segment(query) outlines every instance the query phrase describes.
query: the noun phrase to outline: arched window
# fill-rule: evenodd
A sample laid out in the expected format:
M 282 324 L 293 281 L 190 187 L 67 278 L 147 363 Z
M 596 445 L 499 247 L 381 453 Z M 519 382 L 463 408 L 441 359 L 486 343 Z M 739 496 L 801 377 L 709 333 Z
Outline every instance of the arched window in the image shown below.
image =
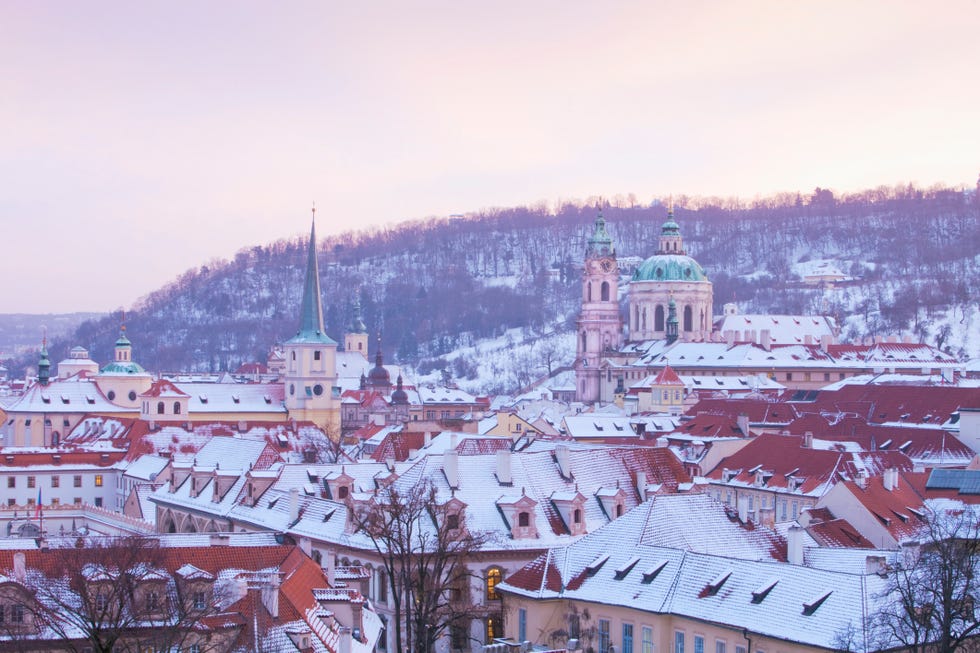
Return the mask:
M 689 332 L 693 330 L 693 313 L 692 309 L 690 305 L 685 306 L 683 316 L 683 327 L 684 331 Z
M 587 339 L 586 332 L 583 331 L 581 335 L 581 349 L 583 352 L 586 351 L 587 347 Z
M 529 527 L 530 516 L 528 512 L 520 512 L 518 516 L 518 527 Z
M 181 412 L 181 406 L 179 402 L 175 400 L 173 408 L 173 411 L 175 415 L 179 415 Z
M 634 310 L 634 329 L 639 330 L 640 326 L 640 314 L 639 307 L 635 305 Z
M 576 508 L 573 512 L 573 523 L 578 524 L 582 523 L 581 522 L 581 510 Z
M 592 301 L 592 285 L 590 281 L 587 285 L 587 298 L 586 300 L 590 302 Z
M 646 330 L 647 326 L 647 311 L 645 306 L 642 310 L 642 330 Z
M 502 579 L 502 572 L 500 568 L 496 567 L 491 567 L 486 574 L 486 596 L 487 600 L 500 600 L 500 595 L 496 589 Z
M 615 514 L 616 512 L 616 517 L 621 517 L 623 513 L 623 504 L 617 504 Z
M 601 301 L 609 301 L 610 290 L 609 283 L 605 281 L 603 281 L 601 286 L 601 290 L 600 295 Z
M 321 360 L 321 351 L 319 350 L 315 350 L 314 353 L 314 360 L 318 361 Z
M 165 410 L 165 406 L 163 401 L 157 403 L 157 414 L 164 414 Z
M 705 311 L 701 308 L 700 315 L 700 330 L 703 330 L 702 331 L 706 330 L 705 317 Z
M 664 309 L 662 305 L 658 305 L 655 310 L 655 331 L 663 331 L 665 328 L 665 324 Z
M 296 352 L 294 351 L 291 352 L 291 357 L 292 361 L 295 361 L 296 359 Z

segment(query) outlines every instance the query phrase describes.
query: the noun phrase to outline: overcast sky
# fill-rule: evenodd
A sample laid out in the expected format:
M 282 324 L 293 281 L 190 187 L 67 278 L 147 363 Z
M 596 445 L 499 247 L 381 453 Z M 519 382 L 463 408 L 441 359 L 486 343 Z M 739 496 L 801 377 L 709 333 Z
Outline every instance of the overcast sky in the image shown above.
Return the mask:
M 120 308 L 212 258 L 308 231 L 311 202 L 317 201 L 319 234 L 410 219 L 569 198 L 634 193 L 642 201 L 669 194 L 751 196 L 824 187 L 845 191 L 900 182 L 974 184 L 980 171 L 979 2 L 959 2 L 569 2 L 240 2 L 57 2 L 0 0 L 0 312 L 61 312 Z

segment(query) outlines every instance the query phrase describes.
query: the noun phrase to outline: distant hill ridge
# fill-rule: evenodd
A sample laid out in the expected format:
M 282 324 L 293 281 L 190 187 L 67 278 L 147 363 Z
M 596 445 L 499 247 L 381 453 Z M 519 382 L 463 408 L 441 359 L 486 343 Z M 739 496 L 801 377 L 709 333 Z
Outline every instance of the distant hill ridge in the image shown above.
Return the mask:
M 742 312 L 829 313 L 844 321 L 851 315 L 849 336 L 910 331 L 963 355 L 974 353 L 970 323 L 980 291 L 980 207 L 974 194 L 950 188 L 919 189 L 900 185 L 838 197 L 821 188 L 808 195 L 786 194 L 749 203 L 706 199 L 676 199 L 675 213 L 689 253 L 700 262 L 715 285 L 716 306 L 735 299 Z M 552 211 L 540 206 L 487 210 L 463 218 L 435 219 L 329 237 L 321 242 L 321 280 L 327 332 L 339 342 L 352 317 L 356 292 L 373 349 L 380 331 L 386 359 L 413 366 L 515 327 L 532 336 L 537 331 L 570 328 L 579 305 L 581 262 L 596 205 L 567 203 Z M 304 260 L 304 241 L 295 238 L 239 251 L 234 259 L 191 270 L 141 300 L 125 317 L 136 359 L 150 370 L 233 371 L 242 361 L 263 360 L 272 345 L 295 332 Z M 661 203 L 643 207 L 624 200 L 601 205 L 619 257 L 652 255 L 667 208 Z M 74 344 L 87 347 L 95 361 L 109 361 L 122 316 L 116 314 L 82 323 L 71 335 L 49 343 L 52 361 L 60 360 Z M 861 281 L 834 291 L 802 286 L 794 272 L 802 261 L 828 259 Z M 36 361 L 29 355 L 14 361 L 14 372 Z

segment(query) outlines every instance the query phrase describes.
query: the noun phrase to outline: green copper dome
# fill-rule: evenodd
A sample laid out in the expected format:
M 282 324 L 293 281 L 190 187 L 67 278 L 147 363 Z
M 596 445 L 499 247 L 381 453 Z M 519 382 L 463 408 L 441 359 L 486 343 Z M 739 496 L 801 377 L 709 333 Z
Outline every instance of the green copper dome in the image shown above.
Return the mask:
M 139 375 L 146 374 L 146 370 L 142 366 L 135 362 L 129 361 L 115 361 L 108 364 L 101 369 L 101 374 L 116 375 Z
M 691 257 L 680 254 L 657 254 L 647 259 L 639 266 L 632 277 L 632 281 L 683 281 L 692 282 L 709 280 L 700 265 Z

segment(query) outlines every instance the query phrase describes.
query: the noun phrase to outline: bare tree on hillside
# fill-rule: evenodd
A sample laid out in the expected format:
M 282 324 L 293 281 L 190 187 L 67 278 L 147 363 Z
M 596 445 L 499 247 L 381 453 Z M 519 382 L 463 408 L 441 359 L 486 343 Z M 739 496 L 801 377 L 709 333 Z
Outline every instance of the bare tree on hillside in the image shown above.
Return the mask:
M 369 503 L 352 504 L 354 526 L 369 537 L 382 561 L 381 573 L 387 577 L 394 613 L 395 650 L 428 653 L 434 650 L 437 641 L 452 630 L 468 628 L 472 619 L 487 616 L 487 608 L 472 599 L 469 591 L 472 575 L 466 564 L 478 558 L 487 535 L 467 529 L 464 506 L 454 499 L 440 505 L 435 487 L 430 479 L 423 479 L 412 487 L 401 489 L 392 485 L 381 490 Z
M 881 608 L 870 618 L 870 629 L 876 648 L 892 648 L 900 644 L 913 653 L 951 653 L 962 650 L 972 650 L 977 644 L 975 638 L 980 632 L 980 522 L 976 513 L 970 509 L 956 513 L 930 513 L 926 516 L 921 545 L 904 546 L 899 566 L 889 573 L 887 589 L 881 597 Z

